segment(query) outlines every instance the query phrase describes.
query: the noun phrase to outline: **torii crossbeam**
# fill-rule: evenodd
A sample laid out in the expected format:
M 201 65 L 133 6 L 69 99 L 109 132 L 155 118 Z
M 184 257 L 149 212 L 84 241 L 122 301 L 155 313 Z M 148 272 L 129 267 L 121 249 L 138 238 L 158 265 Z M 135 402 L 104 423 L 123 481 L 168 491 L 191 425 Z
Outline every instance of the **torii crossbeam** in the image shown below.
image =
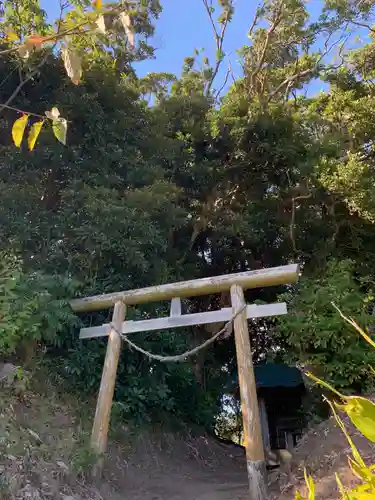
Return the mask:
M 121 347 L 121 335 L 143 331 L 158 330 L 203 324 L 217 323 L 230 321 L 233 315 L 242 311 L 233 318 L 244 431 L 244 443 L 246 451 L 249 482 L 250 500 L 266 500 L 265 461 L 255 381 L 247 319 L 275 315 L 286 314 L 286 305 L 282 303 L 263 305 L 245 305 L 244 290 L 252 288 L 260 288 L 298 282 L 299 272 L 298 264 L 291 264 L 285 266 L 175 283 L 122 292 L 72 300 L 70 305 L 74 311 L 79 312 L 98 310 L 114 307 L 112 323 L 96 327 L 81 329 L 80 339 L 109 336 L 91 439 L 92 448 L 99 454 L 106 452 L 110 415 L 115 385 L 117 368 Z M 219 310 L 192 314 L 181 314 L 181 298 L 217 293 L 230 290 L 232 307 Z M 137 321 L 125 321 L 126 305 L 134 305 L 171 299 L 171 312 L 169 317 Z

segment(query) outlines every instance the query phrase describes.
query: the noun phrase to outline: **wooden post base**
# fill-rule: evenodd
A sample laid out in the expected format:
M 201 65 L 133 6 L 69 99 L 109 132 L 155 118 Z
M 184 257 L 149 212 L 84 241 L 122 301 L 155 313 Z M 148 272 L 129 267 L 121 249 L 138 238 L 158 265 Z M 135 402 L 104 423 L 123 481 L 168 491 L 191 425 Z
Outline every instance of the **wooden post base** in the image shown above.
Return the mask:
M 265 461 L 252 461 L 247 458 L 247 471 L 248 475 L 250 496 L 250 500 L 267 500 L 267 493 L 266 474 L 267 474 Z

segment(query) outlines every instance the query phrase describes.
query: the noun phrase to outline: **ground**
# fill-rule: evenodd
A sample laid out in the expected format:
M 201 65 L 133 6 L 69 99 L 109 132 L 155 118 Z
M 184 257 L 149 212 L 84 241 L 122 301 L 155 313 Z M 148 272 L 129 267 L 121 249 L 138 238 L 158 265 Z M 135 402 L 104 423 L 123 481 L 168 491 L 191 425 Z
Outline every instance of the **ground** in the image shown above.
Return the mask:
M 92 479 L 90 471 L 94 459 L 87 444 L 94 409 L 80 404 L 73 398 L 62 400 L 56 392 L 20 391 L 16 394 L 13 388 L 1 388 L 0 396 L 0 500 L 7 500 L 192 500 L 240 500 L 248 498 L 246 473 L 242 451 L 235 447 L 224 445 L 211 438 L 186 432 L 168 433 L 159 429 L 141 429 L 122 425 L 119 421 L 112 433 L 103 476 Z M 338 471 L 344 483 L 349 484 L 353 480 L 347 464 L 348 445 L 332 419 L 307 433 L 295 453 L 291 475 L 283 470 L 269 474 L 270 499 L 287 500 L 294 498 L 296 489 L 303 490 L 303 470 L 305 465 L 316 480 L 317 499 L 337 499 L 334 474 Z M 357 435 L 355 439 L 365 458 L 375 461 L 375 450 L 366 440 Z

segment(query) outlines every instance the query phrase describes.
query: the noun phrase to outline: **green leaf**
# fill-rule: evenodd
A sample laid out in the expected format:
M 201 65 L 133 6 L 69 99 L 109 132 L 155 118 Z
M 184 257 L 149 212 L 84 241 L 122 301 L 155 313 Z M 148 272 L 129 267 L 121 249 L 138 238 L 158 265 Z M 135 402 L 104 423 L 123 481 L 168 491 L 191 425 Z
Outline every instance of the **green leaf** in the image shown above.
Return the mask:
M 44 122 L 44 120 L 40 121 L 33 124 L 28 135 L 28 145 L 31 152 L 34 148 L 36 142 L 43 126 Z
M 306 374 L 317 383 L 325 387 L 335 393 L 344 401 L 343 405 L 336 404 L 336 406 L 347 414 L 352 422 L 363 435 L 372 442 L 375 442 L 375 404 L 366 398 L 354 396 L 346 396 L 340 393 L 329 384 L 316 377 L 310 373 Z
M 66 119 L 62 118 L 58 118 L 57 120 L 54 120 L 52 124 L 53 132 L 58 141 L 65 145 L 66 145 L 67 127 L 67 123 Z
M 23 137 L 24 133 L 28 120 L 28 115 L 23 115 L 23 116 L 16 120 L 13 125 L 12 130 L 12 135 L 14 143 L 16 147 L 20 147 Z
M 352 422 L 361 433 L 368 439 L 373 442 L 375 442 L 375 404 L 365 398 L 364 397 L 352 397 L 346 397 L 344 405 L 338 407 L 346 412 Z

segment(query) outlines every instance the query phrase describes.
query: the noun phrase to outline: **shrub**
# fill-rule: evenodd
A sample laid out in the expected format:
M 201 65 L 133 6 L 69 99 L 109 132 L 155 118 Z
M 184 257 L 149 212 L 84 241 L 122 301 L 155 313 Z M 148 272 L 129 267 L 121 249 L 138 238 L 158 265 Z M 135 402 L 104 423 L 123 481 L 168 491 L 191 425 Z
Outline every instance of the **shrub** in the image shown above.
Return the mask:
M 298 287 L 297 293 L 292 292 L 285 297 L 289 305 L 290 312 L 286 316 L 279 319 L 278 333 L 280 345 L 285 346 L 285 357 L 287 361 L 296 362 L 318 373 L 322 378 L 341 390 L 355 391 L 359 392 L 369 390 L 372 381 L 368 376 L 368 365 L 375 365 L 375 351 L 366 349 L 363 340 L 352 335 L 332 306 L 331 302 L 340 303 L 342 310 L 348 315 L 357 315 L 361 325 L 370 326 L 374 321 L 374 317 L 369 313 L 369 304 L 368 285 L 364 286 L 356 276 L 354 263 L 349 260 L 339 262 L 332 259 L 318 278 L 313 279 L 309 278 L 302 279 Z
M 60 340 L 60 335 L 66 328 L 78 325 L 78 320 L 63 297 L 73 296 L 74 285 L 71 280 L 56 276 L 51 276 L 36 272 L 28 273 L 23 270 L 21 261 L 16 257 L 5 252 L 0 252 L 0 355 L 7 356 L 16 353 L 23 353 L 27 359 L 34 353 L 36 346 L 40 343 L 47 343 L 58 344 Z

